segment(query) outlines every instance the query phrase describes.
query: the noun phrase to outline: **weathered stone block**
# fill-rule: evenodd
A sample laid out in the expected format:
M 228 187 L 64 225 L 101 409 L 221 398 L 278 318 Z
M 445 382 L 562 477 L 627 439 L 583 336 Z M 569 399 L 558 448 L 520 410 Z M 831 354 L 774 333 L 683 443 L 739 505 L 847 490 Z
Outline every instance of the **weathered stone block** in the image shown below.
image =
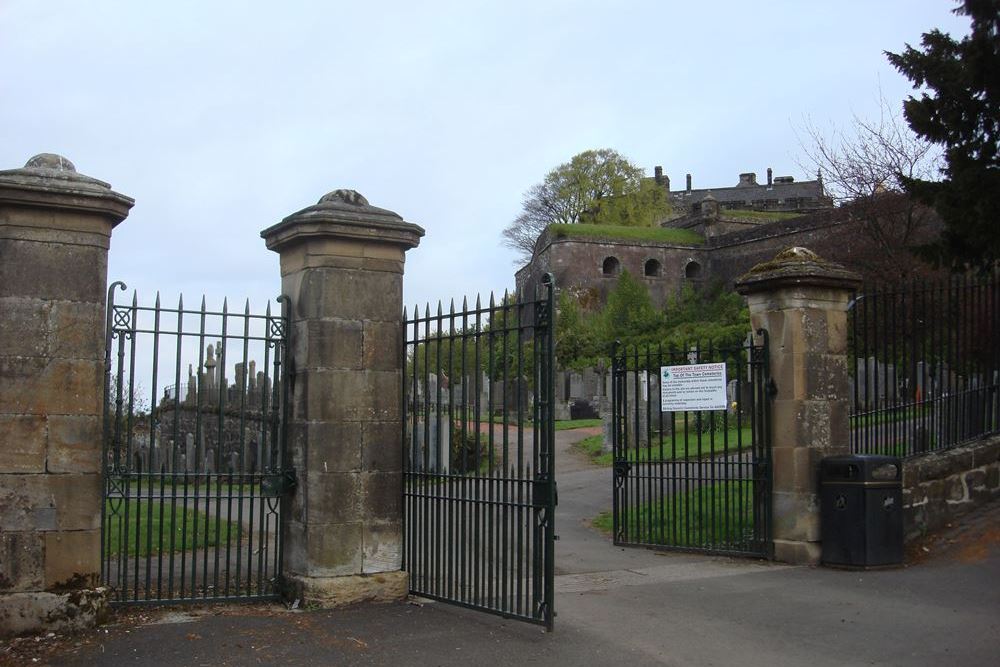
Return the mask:
M 363 331 L 363 366 L 368 369 L 384 371 L 397 371 L 401 367 L 402 343 L 402 335 L 400 323 L 393 321 L 387 322 L 365 321 Z M 442 364 L 447 360 L 443 359 Z
M 51 473 L 101 473 L 101 449 L 102 427 L 101 416 L 74 416 L 50 415 L 47 420 L 48 426 L 47 471 Z
M 46 475 L 48 494 L 56 511 L 57 528 L 61 531 L 66 530 L 82 530 L 99 529 L 102 498 L 101 478 L 99 474 L 79 474 Z
M 822 457 L 817 450 L 805 447 L 779 447 L 772 448 L 773 480 L 773 491 L 814 493 L 817 489 L 818 469 L 819 461 Z
M 38 357 L 0 357 L 0 403 L 8 413 L 23 414 L 73 414 L 96 415 L 101 414 L 103 379 L 103 362 L 62 359 L 49 359 Z
M 46 433 L 46 417 L 39 415 L 14 415 L 0 414 L 0 473 L 39 473 L 45 471 Z
M 364 518 L 366 522 L 401 521 L 403 512 L 402 503 L 402 472 L 386 472 L 384 473 L 364 473 L 362 477 Z
M 90 359 L 103 363 L 105 343 L 104 333 L 106 324 L 103 300 L 99 303 L 87 302 L 53 302 L 50 318 L 51 341 L 49 355 L 59 358 Z
M 91 590 L 79 590 L 67 593 L 29 592 L 0 596 L 0 638 L 44 632 L 74 632 L 91 628 L 105 620 L 108 614 L 107 596 L 108 591 L 105 587 Z
M 99 582 L 100 570 L 100 529 L 89 530 L 48 532 L 44 534 L 45 544 L 45 591 L 58 592 L 93 587 Z
M 321 526 L 311 525 L 309 532 L 307 552 L 308 558 L 308 572 L 302 573 L 311 576 L 339 576 L 355 574 L 362 571 L 363 561 L 363 525 L 359 522 L 343 524 L 334 524 Z
M 362 469 L 362 422 L 299 422 L 288 426 L 291 457 L 293 466 L 301 473 L 308 472 L 318 472 L 325 473 L 358 471 Z
M 400 571 L 365 575 L 358 575 L 334 577 L 309 577 L 295 576 L 290 578 L 288 596 L 293 599 L 300 599 L 305 605 L 332 608 L 347 606 L 363 602 L 383 603 L 404 600 L 408 594 L 409 584 L 407 573 Z
M 820 563 L 822 553 L 821 544 L 817 542 L 806 542 L 793 540 L 775 539 L 773 543 L 775 560 L 782 562 L 799 565 L 816 565 Z
M 49 317 L 52 306 L 51 301 L 23 297 L 10 296 L 0 299 L 0 350 L 4 356 L 47 356 L 50 331 Z
M 33 531 L 2 531 L 0 535 L 0 593 L 23 591 L 40 590 L 44 584 L 45 549 L 44 544 L 44 533 Z
M 0 239 L 0 292 L 0 297 L 26 297 L 50 300 L 102 303 L 106 289 L 107 263 L 107 250 L 101 247 Z
M 311 319 L 296 323 L 297 334 L 295 338 L 296 351 L 295 357 L 298 370 L 326 369 L 359 370 L 363 367 L 362 350 L 362 322 L 354 320 L 331 319 L 327 320 Z
M 323 268 L 308 270 L 302 278 L 297 298 L 293 295 L 293 305 L 296 315 L 293 320 L 320 318 L 328 317 L 332 314 L 350 320 L 398 322 L 402 316 L 398 305 L 402 303 L 402 280 L 400 274 L 377 271 L 361 271 L 346 269 Z
M 978 468 L 997 463 L 1000 461 L 1000 438 L 994 437 L 976 446 L 973 451 L 973 466 Z
M 400 421 L 371 421 L 363 423 L 362 430 L 362 468 L 367 471 L 401 471 L 403 466 L 403 454 L 401 426 Z
M 0 474 L 0 531 L 36 531 L 56 530 L 58 527 L 55 507 L 47 483 L 49 475 L 33 474 Z
M 402 522 L 401 518 L 396 520 L 382 523 L 374 522 L 366 523 L 363 536 L 364 546 L 364 557 L 363 570 L 365 574 L 399 571 L 402 563 L 402 545 L 403 541 Z
M 362 500 L 363 488 L 359 473 L 337 473 L 307 472 L 300 476 L 301 484 L 292 497 L 290 505 L 293 519 L 310 525 L 341 524 L 360 521 L 362 517 Z
M 818 541 L 820 537 L 820 530 L 819 497 L 814 493 L 790 492 L 775 491 L 772 495 L 772 508 L 773 534 L 776 539 L 799 541 Z

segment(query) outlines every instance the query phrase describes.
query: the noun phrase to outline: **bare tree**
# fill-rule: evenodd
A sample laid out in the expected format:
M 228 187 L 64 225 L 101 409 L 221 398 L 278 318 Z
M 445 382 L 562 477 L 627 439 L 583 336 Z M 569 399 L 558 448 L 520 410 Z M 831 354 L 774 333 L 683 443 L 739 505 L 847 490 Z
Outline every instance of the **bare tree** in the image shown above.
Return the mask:
M 807 120 L 804 125 L 805 141 L 800 136 L 800 145 L 807 159 L 799 165 L 804 169 L 814 168 L 834 202 L 859 222 L 871 246 L 870 261 L 883 278 L 903 279 L 916 261 L 912 252 L 916 246 L 927 242 L 936 218 L 931 211 L 904 194 L 904 179 L 931 179 L 937 174 L 940 154 L 932 145 L 913 134 L 902 118 L 884 99 L 880 98 L 880 113 L 878 119 L 870 120 L 855 116 L 846 130 L 833 125 L 826 133 Z

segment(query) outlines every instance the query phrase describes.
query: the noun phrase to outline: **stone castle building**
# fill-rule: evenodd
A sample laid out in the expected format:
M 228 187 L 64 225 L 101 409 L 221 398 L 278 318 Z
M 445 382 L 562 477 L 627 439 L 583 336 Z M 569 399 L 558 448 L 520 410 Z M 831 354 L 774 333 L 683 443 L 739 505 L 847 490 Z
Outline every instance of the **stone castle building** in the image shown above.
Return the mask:
M 661 167 L 656 167 L 654 179 L 669 191 L 675 212 L 660 223 L 660 228 L 682 230 L 692 233 L 676 235 L 680 240 L 651 241 L 617 238 L 612 227 L 606 235 L 575 235 L 564 229 L 544 231 L 538 238 L 530 261 L 515 274 L 518 294 L 532 294 L 545 273 L 552 272 L 558 289 L 572 291 L 587 307 L 600 307 L 616 284 L 619 275 L 625 270 L 645 284 L 655 305 L 661 307 L 687 283 L 696 287 L 718 281 L 731 286 L 738 276 L 788 246 L 806 246 L 837 262 L 850 257 L 866 239 L 858 233 L 858 221 L 834 206 L 820 179 L 797 182 L 791 177 L 773 177 L 769 168 L 766 183 L 758 183 L 755 173 L 742 173 L 736 186 L 693 190 L 689 174 L 685 190 L 673 190 Z

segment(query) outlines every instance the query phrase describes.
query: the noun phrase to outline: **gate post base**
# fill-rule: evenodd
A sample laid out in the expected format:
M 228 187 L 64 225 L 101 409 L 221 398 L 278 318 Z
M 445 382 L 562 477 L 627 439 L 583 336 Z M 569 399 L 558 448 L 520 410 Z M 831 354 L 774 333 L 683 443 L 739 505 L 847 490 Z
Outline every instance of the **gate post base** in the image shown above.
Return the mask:
M 774 559 L 781 562 L 797 565 L 819 565 L 821 555 L 821 543 L 791 540 L 773 539 Z
M 339 608 L 363 602 L 386 603 L 400 601 L 407 597 L 409 590 L 409 573 L 402 571 L 369 574 L 325 577 L 312 577 L 293 575 L 286 577 L 286 597 L 293 600 L 298 599 L 301 605 L 325 608 Z
M 104 622 L 108 615 L 107 588 L 102 587 L 94 589 L 82 589 L 64 593 L 36 592 L 14 593 L 0 596 L 0 639 L 46 632 L 69 632 L 89 629 Z

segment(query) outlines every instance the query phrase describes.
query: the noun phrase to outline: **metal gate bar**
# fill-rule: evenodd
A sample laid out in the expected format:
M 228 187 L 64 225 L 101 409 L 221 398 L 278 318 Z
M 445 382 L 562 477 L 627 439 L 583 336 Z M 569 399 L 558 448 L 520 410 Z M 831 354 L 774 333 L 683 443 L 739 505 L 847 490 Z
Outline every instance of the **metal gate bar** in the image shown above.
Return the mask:
M 661 346 L 615 346 L 612 356 L 613 537 L 615 544 L 714 553 L 768 557 L 770 553 L 770 494 L 769 389 L 766 332 L 758 331 L 762 343 L 749 342 L 737 347 L 693 346 L 686 350 L 665 349 Z M 724 411 L 661 412 L 659 381 L 661 367 L 721 362 L 726 364 L 727 389 L 737 398 Z
M 439 302 L 435 315 L 428 306 L 403 317 L 406 379 L 403 392 L 404 491 L 405 526 L 404 569 L 409 573 L 411 593 L 552 627 L 554 587 L 554 522 L 555 490 L 553 451 L 553 290 L 550 278 L 537 299 L 518 301 L 507 293 L 499 304 L 492 295 L 486 307 L 478 299 L 471 309 L 465 301 L 457 312 L 453 302 L 446 314 Z
M 158 294 L 154 306 L 140 306 L 135 293 L 129 306 L 114 303 L 115 290 L 126 286 L 118 281 L 108 289 L 101 550 L 103 583 L 111 588 L 114 602 L 149 603 L 266 598 L 277 598 L 282 562 L 280 526 L 283 494 L 294 479 L 284 462 L 285 384 L 283 380 L 287 325 L 283 298 L 281 314 L 251 315 L 248 301 L 242 313 L 208 310 L 203 299 L 199 309 L 186 310 L 180 297 L 176 308 L 162 307 Z M 161 388 L 164 369 L 171 384 Z M 256 359 L 262 360 L 261 372 L 256 372 Z M 183 363 L 188 362 L 187 376 L 182 376 Z

